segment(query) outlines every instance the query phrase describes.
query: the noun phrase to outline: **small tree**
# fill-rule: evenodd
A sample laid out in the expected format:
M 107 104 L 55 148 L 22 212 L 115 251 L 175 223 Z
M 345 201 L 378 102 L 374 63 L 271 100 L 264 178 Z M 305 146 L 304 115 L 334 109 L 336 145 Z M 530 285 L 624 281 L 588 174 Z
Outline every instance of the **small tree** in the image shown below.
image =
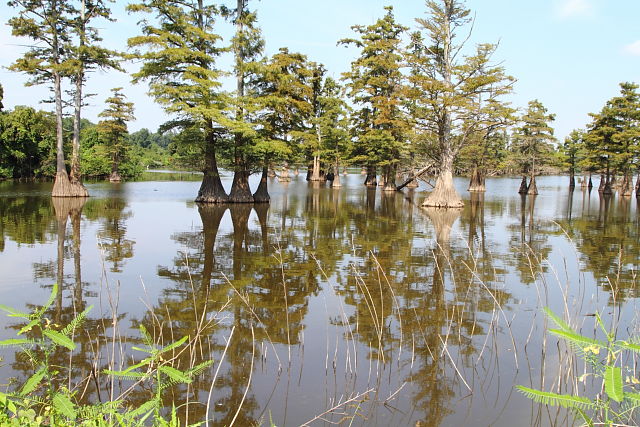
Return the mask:
M 127 122 L 134 119 L 134 108 L 132 102 L 127 102 L 125 95 L 121 92 L 122 88 L 112 88 L 113 95 L 106 99 L 107 108 L 98 115 L 106 119 L 98 122 L 98 129 L 101 140 L 107 147 L 109 155 L 111 159 L 111 173 L 109 179 L 112 182 L 120 182 L 122 178 L 119 173 L 119 166 L 125 156 L 128 146 L 127 134 L 128 136 Z
M 575 175 L 580 163 L 580 156 L 583 151 L 585 134 L 583 130 L 574 130 L 566 137 L 562 146 L 560 147 L 562 156 L 563 164 L 569 171 L 569 187 L 572 191 L 575 187 Z
M 513 136 L 512 151 L 514 155 L 514 159 L 519 166 L 523 174 L 523 185 L 521 185 L 520 192 L 533 195 L 538 194 L 535 178 L 540 168 L 544 165 L 549 163 L 554 149 L 552 144 L 555 140 L 553 128 L 548 124 L 555 119 L 555 115 L 549 114 L 547 110 L 539 100 L 533 100 L 528 103 L 528 108 L 520 118 L 521 126 L 516 129 Z M 530 182 L 526 186 L 526 176 L 527 172 L 530 176 Z

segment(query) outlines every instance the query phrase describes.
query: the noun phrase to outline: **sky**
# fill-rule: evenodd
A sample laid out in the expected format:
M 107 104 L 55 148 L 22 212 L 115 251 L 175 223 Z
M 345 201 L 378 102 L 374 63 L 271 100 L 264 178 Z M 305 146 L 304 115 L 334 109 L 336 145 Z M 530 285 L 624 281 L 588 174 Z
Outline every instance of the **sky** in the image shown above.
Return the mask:
M 640 82 L 640 26 L 636 23 L 640 13 L 640 0 L 467 0 L 466 4 L 474 16 L 473 30 L 468 42 L 472 46 L 477 43 L 499 43 L 493 60 L 502 64 L 506 72 L 517 79 L 514 92 L 508 99 L 515 108 L 524 109 L 530 100 L 538 99 L 557 117 L 553 124 L 557 138 L 561 141 L 574 129 L 584 128 L 590 120 L 588 113 L 600 111 L 606 101 L 619 93 L 619 82 Z M 354 36 L 351 25 L 369 25 L 384 14 L 384 5 L 393 5 L 397 22 L 416 30 L 415 18 L 426 17 L 424 0 L 250 0 L 250 7 L 257 10 L 259 23 L 266 41 L 266 55 L 274 54 L 281 46 L 307 55 L 310 60 L 324 64 L 333 77 L 339 78 L 358 54 L 357 49 L 335 46 L 338 39 Z M 136 120 L 128 125 L 131 131 L 147 128 L 152 131 L 169 118 L 146 93 L 148 89 L 144 83 L 132 85 L 128 74 L 116 72 L 94 72 L 89 77 L 86 92 L 94 94 L 82 115 L 95 123 L 111 88 L 122 87 L 129 100 L 135 102 Z M 21 104 L 49 110 L 51 104 L 40 104 L 40 100 L 49 97 L 48 87 L 25 87 L 26 76 L 6 69 L 24 50 L 30 41 L 13 37 L 7 22 L 16 12 L 3 1 L 0 5 L 0 82 L 4 87 L 4 104 L 7 109 Z M 111 6 L 116 22 L 96 22 L 107 47 L 125 51 L 127 38 L 137 34 L 139 15 L 130 15 L 124 10 L 128 1 L 116 0 Z M 227 41 L 232 33 L 229 23 L 219 22 L 219 32 Z M 230 58 L 222 59 L 219 64 L 222 69 L 230 70 Z M 123 64 L 128 72 L 135 72 L 140 64 Z

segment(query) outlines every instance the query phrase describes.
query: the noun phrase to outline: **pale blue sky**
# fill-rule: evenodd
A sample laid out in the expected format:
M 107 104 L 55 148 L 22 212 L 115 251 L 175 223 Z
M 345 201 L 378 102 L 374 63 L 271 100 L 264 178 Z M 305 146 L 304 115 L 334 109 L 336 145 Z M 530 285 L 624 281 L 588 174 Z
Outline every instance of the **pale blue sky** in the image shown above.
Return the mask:
M 509 98 L 515 107 L 524 108 L 529 100 L 537 98 L 555 115 L 556 136 L 561 140 L 573 129 L 584 126 L 589 120 L 588 113 L 600 110 L 605 101 L 618 94 L 618 84 L 623 81 L 640 82 L 640 4 L 640 0 L 541 0 L 537 1 L 507 0 L 468 0 L 467 5 L 475 15 L 475 24 L 470 43 L 499 42 L 500 46 L 494 58 L 503 63 L 506 71 L 517 79 L 514 94 Z M 415 29 L 414 17 L 424 17 L 425 9 L 423 0 L 326 0 L 322 1 L 294 0 L 250 0 L 251 7 L 258 9 L 259 22 L 267 42 L 267 54 L 275 53 L 282 46 L 308 55 L 309 59 L 325 64 L 332 75 L 338 78 L 347 68 L 358 51 L 335 46 L 338 39 L 353 35 L 349 26 L 356 24 L 370 24 L 383 14 L 383 5 L 394 5 L 397 21 Z M 130 99 L 135 102 L 137 121 L 129 126 L 133 131 L 145 127 L 154 130 L 167 118 L 159 107 L 145 95 L 146 85 L 130 86 L 128 76 L 120 73 L 94 73 L 89 79 L 88 92 L 96 93 L 84 116 L 97 122 L 97 115 L 103 108 L 103 102 L 111 87 L 124 86 Z M 0 81 L 5 89 L 5 106 L 10 108 L 17 104 L 38 106 L 38 101 L 47 95 L 43 88 L 23 88 L 24 77 L 3 68 L 0 72 Z M 103 23 L 103 37 L 110 48 L 124 49 L 126 38 L 136 33 L 136 17 L 127 15 L 123 8 L 128 2 L 118 0 L 112 8 L 118 21 L 114 23 Z M 0 6 L 0 66 L 6 67 L 17 57 L 24 42 L 11 37 L 9 28 L 4 24 L 13 13 L 4 0 Z M 221 33 L 229 37 L 231 29 L 228 24 L 220 23 Z M 136 69 L 135 63 L 126 67 L 132 71 Z M 222 60 L 221 65 L 229 64 L 228 60 Z

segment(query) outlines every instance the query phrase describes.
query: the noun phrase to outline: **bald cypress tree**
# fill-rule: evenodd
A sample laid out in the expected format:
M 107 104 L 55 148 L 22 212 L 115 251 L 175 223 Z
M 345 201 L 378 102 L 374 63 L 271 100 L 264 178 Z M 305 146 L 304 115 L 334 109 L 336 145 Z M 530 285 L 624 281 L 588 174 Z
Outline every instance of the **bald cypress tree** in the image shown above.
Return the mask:
M 56 128 L 56 173 L 52 193 L 52 197 L 82 197 L 87 195 L 86 189 L 82 185 L 70 182 L 66 167 L 64 150 L 62 80 L 73 72 L 73 66 L 70 61 L 68 53 L 72 34 L 67 30 L 73 26 L 69 16 L 75 16 L 75 10 L 67 1 L 57 0 L 39 0 L 35 1 L 15 0 L 7 3 L 16 10 L 17 15 L 9 20 L 13 35 L 28 38 L 35 42 L 30 48 L 8 68 L 14 71 L 22 72 L 30 76 L 27 85 L 37 85 L 44 84 L 51 85 L 53 92 L 53 102 L 55 106 Z
M 223 203 L 229 200 L 222 184 L 217 164 L 217 153 L 221 147 L 220 129 L 226 105 L 220 86 L 221 71 L 215 67 L 216 61 L 225 48 L 218 46 L 221 37 L 216 32 L 215 23 L 220 11 L 213 5 L 205 5 L 203 1 L 144 0 L 128 6 L 128 10 L 152 15 L 141 22 L 143 35 L 129 38 L 129 46 L 142 49 L 135 55 L 144 62 L 141 68 L 134 76 L 134 82 L 148 81 L 151 94 L 166 111 L 176 116 L 182 125 L 197 126 L 203 133 L 204 176 L 196 201 L 207 203 Z
M 555 119 L 555 115 L 549 114 L 547 110 L 539 100 L 533 100 L 528 103 L 528 108 L 522 115 L 520 119 L 521 125 L 515 129 L 513 137 L 512 150 L 523 173 L 523 183 L 527 173 L 529 174 L 530 180 L 525 193 L 532 195 L 538 194 L 536 182 L 536 176 L 542 166 L 550 162 L 554 148 L 552 144 L 555 140 L 554 131 L 550 124 Z M 520 192 L 525 192 L 523 187 Z
M 454 208 L 463 206 L 462 200 L 453 185 L 453 164 L 459 151 L 473 135 L 495 125 L 495 121 L 486 119 L 492 112 L 501 110 L 497 106 L 502 96 L 510 92 L 514 79 L 505 75 L 503 67 L 491 63 L 491 57 L 497 46 L 493 44 L 479 44 L 471 54 L 464 55 L 463 50 L 468 39 L 466 32 L 460 41 L 458 32 L 470 23 L 470 12 L 460 0 L 427 0 L 426 4 L 428 15 L 427 19 L 416 19 L 420 31 L 413 34 L 407 59 L 411 72 L 409 78 L 410 85 L 409 96 L 412 108 L 411 116 L 414 120 L 414 127 L 421 141 L 429 145 L 428 152 L 432 153 L 432 159 L 438 168 L 437 178 L 434 190 L 424 201 L 423 206 Z
M 385 190 L 395 191 L 395 174 L 401 155 L 406 150 L 405 135 L 407 127 L 406 116 L 401 108 L 404 100 L 404 77 L 402 73 L 403 61 L 402 36 L 408 28 L 397 23 L 393 14 L 393 7 L 387 6 L 385 15 L 370 26 L 358 25 L 351 27 L 360 37 L 340 40 L 340 44 L 357 46 L 360 50 L 360 55 L 351 65 L 351 70 L 343 74 L 343 78 L 346 82 L 347 93 L 356 107 L 352 118 L 354 125 L 354 154 L 353 161 L 367 166 L 368 174 L 365 184 L 375 185 L 376 168 L 382 168 Z
M 80 0 L 80 10 L 74 10 L 75 16 L 71 18 L 72 29 L 75 34 L 75 41 L 69 46 L 70 56 L 70 64 L 72 68 L 69 75 L 74 85 L 74 104 L 72 150 L 70 174 L 70 180 L 73 185 L 83 188 L 81 181 L 80 164 L 80 133 L 81 111 L 84 99 L 83 90 L 84 84 L 87 78 L 87 73 L 95 69 L 122 69 L 114 58 L 117 53 L 100 46 L 101 38 L 97 27 L 91 25 L 92 21 L 99 18 L 110 21 L 110 11 L 103 0 Z

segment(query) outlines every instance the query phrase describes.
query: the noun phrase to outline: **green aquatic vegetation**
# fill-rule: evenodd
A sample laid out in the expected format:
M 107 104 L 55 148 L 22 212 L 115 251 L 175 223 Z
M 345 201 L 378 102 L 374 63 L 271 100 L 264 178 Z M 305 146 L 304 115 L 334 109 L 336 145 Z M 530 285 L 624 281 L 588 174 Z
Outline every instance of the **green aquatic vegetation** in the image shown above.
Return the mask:
M 77 315 L 65 326 L 58 325 L 45 316 L 58 295 L 58 285 L 54 284 L 51 294 L 46 304 L 30 313 L 25 313 L 0 304 L 0 308 L 11 317 L 22 319 L 28 323 L 17 332 L 17 337 L 0 341 L 0 347 L 16 347 L 19 351 L 18 356 L 27 360 L 34 373 L 22 384 L 9 391 L 0 392 L 0 426 L 38 426 L 42 425 L 71 426 L 83 425 L 90 426 L 140 426 L 144 425 L 163 426 L 180 426 L 176 408 L 173 404 L 166 419 L 162 414 L 163 407 L 162 392 L 179 383 L 188 383 L 214 362 L 206 361 L 183 371 L 172 366 L 177 354 L 188 348 L 188 336 L 162 347 L 157 345 L 144 327 L 139 327 L 145 347 L 133 347 L 133 349 L 147 353 L 148 357 L 123 370 L 117 371 L 107 370 L 103 371 L 113 378 L 122 378 L 136 381 L 136 385 L 148 384 L 151 391 L 151 399 L 134 409 L 128 408 L 123 398 L 99 404 L 78 404 L 76 392 L 63 385 L 67 374 L 65 367 L 53 363 L 53 352 L 63 351 L 74 352 L 76 345 L 73 340 L 74 331 L 82 326 L 92 306 Z
M 534 389 L 520 385 L 515 387 L 527 397 L 540 404 L 565 408 L 575 411 L 577 418 L 589 426 L 600 425 L 612 426 L 617 425 L 628 425 L 634 418 L 634 411 L 640 407 L 640 395 L 638 388 L 640 381 L 630 373 L 623 380 L 623 373 L 633 371 L 623 364 L 629 353 L 640 353 L 640 345 L 629 340 L 617 340 L 615 328 L 607 329 L 598 313 L 595 314 L 596 323 L 603 333 L 605 340 L 594 339 L 578 333 L 566 322 L 546 307 L 545 312 L 558 328 L 550 329 L 549 333 L 565 340 L 586 365 L 588 372 L 582 375 L 578 380 L 583 383 L 590 376 L 599 392 L 593 397 L 556 393 Z

